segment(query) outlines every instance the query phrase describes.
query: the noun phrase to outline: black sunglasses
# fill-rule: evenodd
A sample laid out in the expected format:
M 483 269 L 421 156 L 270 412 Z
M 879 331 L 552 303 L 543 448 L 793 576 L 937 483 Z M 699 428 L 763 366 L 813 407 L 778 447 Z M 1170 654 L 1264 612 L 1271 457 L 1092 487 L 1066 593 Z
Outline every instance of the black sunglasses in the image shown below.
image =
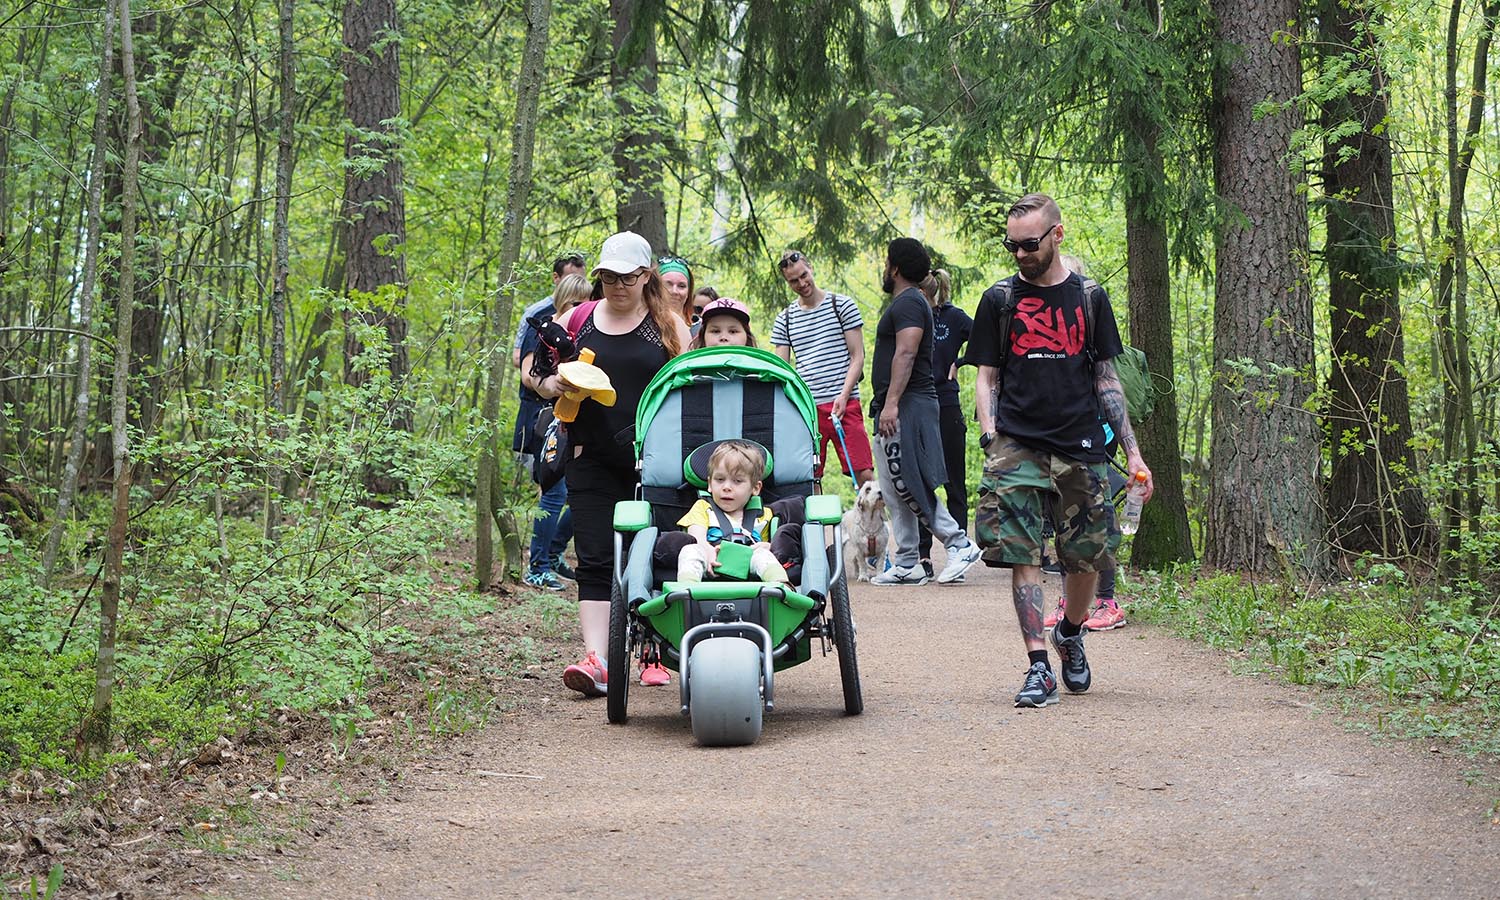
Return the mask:
M 627 274 L 621 274 L 605 271 L 601 271 L 598 276 L 599 280 L 606 285 L 612 285 L 619 283 L 629 286 L 634 286 L 640 278 L 644 277 L 648 273 L 642 272 L 638 272 Z
M 806 260 L 806 257 L 799 251 L 789 251 L 782 256 L 779 262 L 779 267 L 783 270 L 799 262 Z
M 1053 224 L 1043 234 L 1035 238 L 1020 240 L 1013 240 L 1008 237 L 1002 240 L 1002 244 L 1006 251 L 1012 253 L 1022 250 L 1029 253 L 1037 251 L 1044 240 L 1049 237 L 1057 226 Z

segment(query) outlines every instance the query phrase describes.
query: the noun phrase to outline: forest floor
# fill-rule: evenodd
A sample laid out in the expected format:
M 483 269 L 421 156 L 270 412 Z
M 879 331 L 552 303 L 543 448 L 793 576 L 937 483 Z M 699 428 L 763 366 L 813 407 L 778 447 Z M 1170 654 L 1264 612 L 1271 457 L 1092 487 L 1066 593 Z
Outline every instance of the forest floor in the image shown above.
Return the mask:
M 58 897 L 346 898 L 552 896 L 1009 896 L 1065 893 L 1086 896 L 1283 896 L 1500 897 L 1500 767 L 1430 742 L 1376 740 L 1350 727 L 1330 692 L 1232 673 L 1234 658 L 1138 624 L 1088 637 L 1094 687 L 1043 711 L 1012 708 L 1024 670 L 1006 572 L 974 567 L 963 585 L 897 589 L 854 585 L 853 598 L 866 709 L 860 717 L 843 716 L 836 659 L 819 657 L 777 675 L 777 708 L 754 746 L 708 750 L 695 745 L 673 687 L 631 689 L 629 725 L 606 726 L 603 703 L 566 691 L 557 676 L 577 650 L 567 606 L 509 598 L 520 614 L 484 616 L 479 624 L 497 648 L 525 644 L 529 654 L 492 688 L 501 697 L 482 726 L 435 735 L 400 723 L 433 720 L 431 682 L 391 681 L 371 699 L 378 718 L 343 737 L 285 722 L 277 739 L 207 747 L 196 759 L 142 763 L 113 779 L 101 804 L 77 798 L 65 811 L 12 796 L 5 808 L 18 842 L 0 851 L 63 861 L 69 875 Z
M 673 687 L 632 689 L 629 725 L 606 726 L 603 703 L 566 692 L 553 666 L 524 686 L 521 702 L 481 732 L 429 754 L 395 787 L 340 815 L 327 833 L 274 854 L 220 865 L 204 895 L 216 898 L 342 898 L 552 896 L 953 896 L 1070 895 L 1500 897 L 1500 822 L 1496 810 L 1495 768 L 1429 743 L 1377 741 L 1350 728 L 1320 691 L 1230 673 L 1226 656 L 1139 625 L 1089 636 L 1094 688 L 1042 711 L 1012 708 L 1023 670 L 1006 572 L 975 567 L 964 585 L 895 589 L 856 585 L 853 595 L 866 709 L 862 717 L 843 716 L 836 660 L 820 657 L 777 676 L 777 706 L 755 746 L 723 749 L 696 747 Z

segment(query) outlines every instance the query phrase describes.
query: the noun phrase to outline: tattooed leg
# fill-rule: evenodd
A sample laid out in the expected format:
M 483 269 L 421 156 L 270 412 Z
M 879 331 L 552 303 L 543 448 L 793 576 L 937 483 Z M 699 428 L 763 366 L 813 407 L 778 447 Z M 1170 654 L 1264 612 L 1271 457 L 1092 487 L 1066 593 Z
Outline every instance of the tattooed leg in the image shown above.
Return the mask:
M 1024 642 L 1028 651 L 1044 649 L 1044 595 L 1040 580 L 1040 568 L 1031 566 L 1016 566 L 1012 568 L 1013 600 Z

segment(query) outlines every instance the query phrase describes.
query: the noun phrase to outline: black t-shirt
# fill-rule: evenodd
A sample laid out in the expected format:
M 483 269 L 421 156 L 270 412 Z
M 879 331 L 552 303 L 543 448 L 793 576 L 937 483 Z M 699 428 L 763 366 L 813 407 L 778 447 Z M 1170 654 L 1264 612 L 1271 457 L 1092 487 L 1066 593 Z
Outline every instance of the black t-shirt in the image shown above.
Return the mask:
M 873 418 L 879 417 L 891 380 L 891 369 L 896 346 L 896 336 L 899 331 L 914 327 L 923 329 L 923 333 L 903 396 L 913 394 L 935 396 L 932 365 L 934 328 L 931 309 L 925 297 L 918 288 L 912 287 L 906 289 L 894 298 L 882 315 L 877 326 L 875 347 L 873 352 L 872 373 L 874 396 L 870 403 L 869 414 Z
M 621 335 L 606 334 L 595 327 L 594 313 L 590 312 L 576 339 L 577 347 L 595 350 L 594 364 L 608 374 L 617 399 L 613 406 L 605 407 L 592 399 L 582 402 L 577 418 L 570 427 L 570 434 L 575 445 L 583 448 L 583 455 L 612 467 L 633 472 L 635 460 L 633 443 L 635 418 L 637 407 L 647 385 L 669 359 L 656 321 L 648 314 L 632 332 Z
M 999 335 L 1001 291 L 993 288 L 985 292 L 976 311 L 966 362 L 974 365 L 997 367 L 1000 389 L 996 413 L 996 429 L 1013 437 L 1024 445 L 1091 463 L 1105 460 L 1105 442 L 1092 369 L 1085 354 L 1084 290 L 1081 277 L 1073 273 L 1066 281 L 1051 287 L 1034 286 L 1017 277 L 1011 280 L 1016 309 L 1011 321 L 1010 352 L 1001 360 L 1004 343 Z M 1101 362 L 1119 356 L 1123 347 L 1108 298 L 1100 287 L 1100 300 L 1093 327 L 1094 357 Z
M 973 323 L 967 313 L 959 307 L 949 304 L 934 309 L 933 376 L 940 407 L 960 407 L 959 387 L 958 380 L 948 378 L 949 371 L 959 359 L 963 345 L 969 340 Z

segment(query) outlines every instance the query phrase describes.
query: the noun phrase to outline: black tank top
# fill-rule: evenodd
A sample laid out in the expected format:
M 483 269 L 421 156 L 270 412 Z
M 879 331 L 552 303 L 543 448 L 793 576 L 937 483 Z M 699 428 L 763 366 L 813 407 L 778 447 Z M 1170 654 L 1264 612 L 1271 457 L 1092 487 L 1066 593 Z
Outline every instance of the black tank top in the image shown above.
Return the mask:
M 579 329 L 577 346 L 594 350 L 594 363 L 609 375 L 617 399 L 614 407 L 605 407 L 592 400 L 583 402 L 570 432 L 575 445 L 583 448 L 582 455 L 617 468 L 634 468 L 635 458 L 633 445 L 635 416 L 638 404 L 649 382 L 669 359 L 660 331 L 652 317 L 648 313 L 633 331 L 620 335 L 607 334 L 597 329 L 594 320 L 595 309 Z

